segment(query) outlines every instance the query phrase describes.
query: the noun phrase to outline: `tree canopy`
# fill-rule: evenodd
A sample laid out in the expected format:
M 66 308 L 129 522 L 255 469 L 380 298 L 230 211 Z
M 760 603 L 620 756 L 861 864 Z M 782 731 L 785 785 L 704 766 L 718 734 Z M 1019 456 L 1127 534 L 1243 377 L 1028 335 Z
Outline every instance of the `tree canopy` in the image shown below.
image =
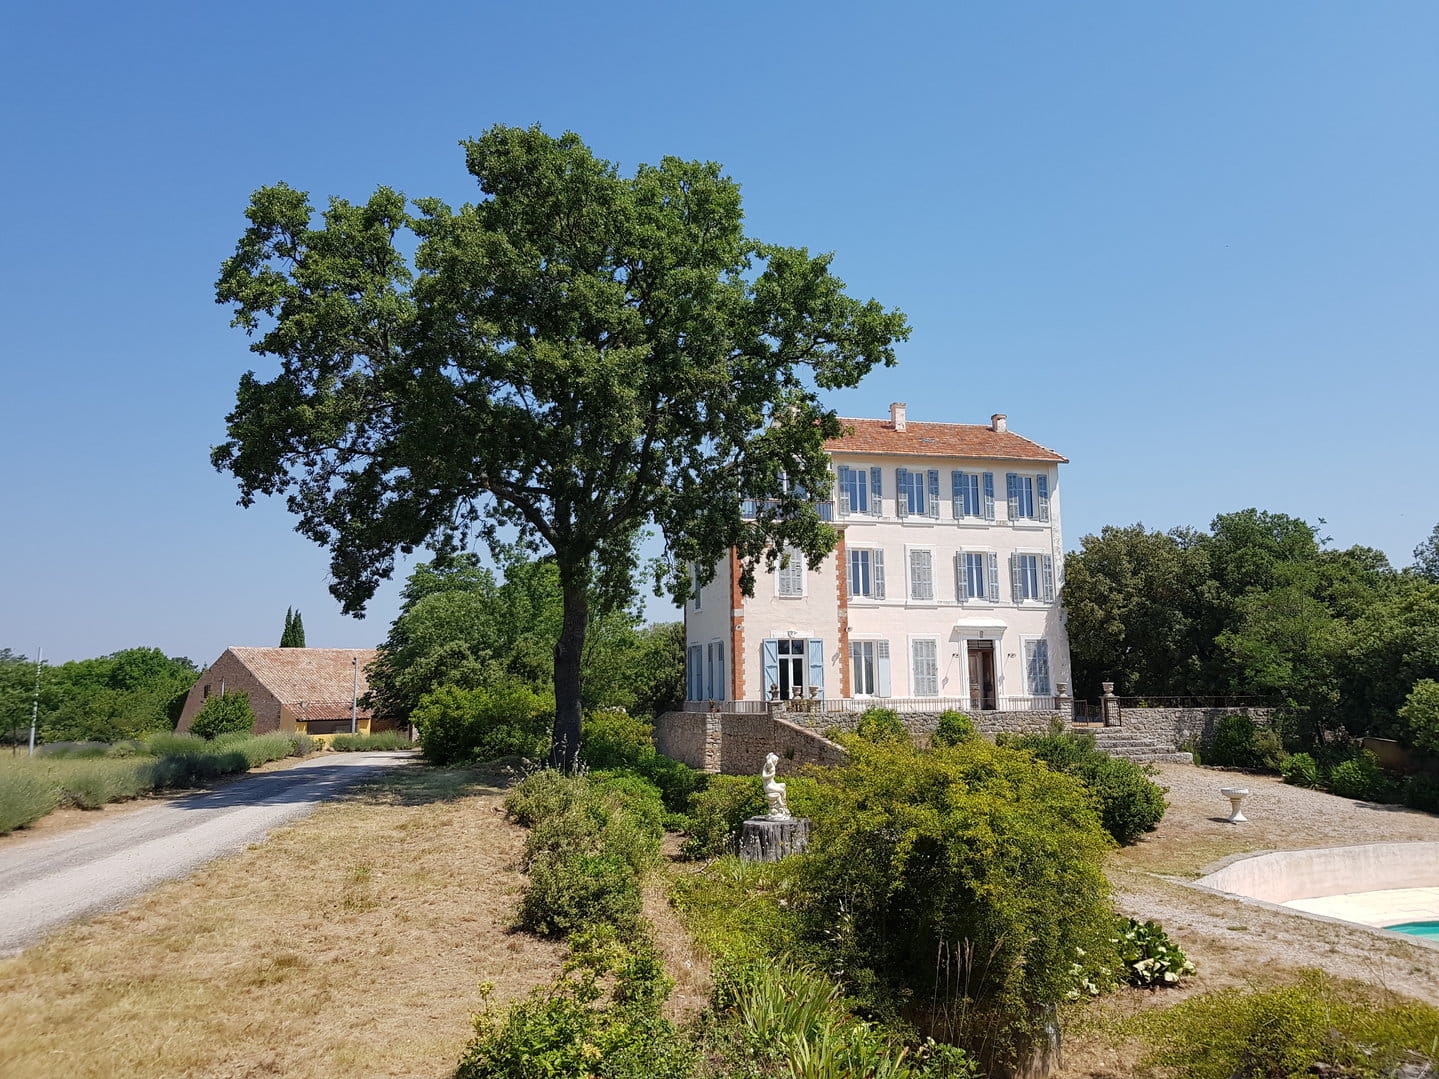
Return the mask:
M 462 145 L 482 198 L 454 209 L 436 197 L 413 201 L 384 186 L 361 205 L 334 197 L 318 219 L 306 195 L 281 183 L 255 192 L 247 212 L 251 224 L 222 268 L 216 299 L 234 308 L 234 323 L 255 337 L 251 350 L 280 359 L 280 372 L 267 381 L 247 372 L 213 464 L 238 478 L 243 505 L 261 494 L 286 494 L 299 531 L 331 550 L 332 592 L 349 613 L 360 613 L 400 553 L 425 545 L 443 555 L 516 533 L 553 557 L 563 595 L 563 623 L 554 654 L 557 761 L 572 764 L 580 732 L 580 665 L 590 605 L 622 606 L 635 590 L 635 536 L 646 523 L 658 527 L 671 560 L 663 582 L 677 598 L 689 593 L 688 564 L 713 565 L 733 546 L 750 589 L 756 566 L 789 545 L 816 562 L 837 539 L 805 495 L 829 485 L 823 441 L 840 433 L 839 420 L 819 400 L 818 391 L 852 386 L 875 365 L 894 363 L 893 343 L 909 333 L 902 313 L 853 299 L 830 271 L 831 257 L 744 236 L 739 188 L 714 164 L 668 157 L 625 176 L 572 135 L 498 126 Z
M 305 634 L 301 612 L 292 608 L 287 608 L 284 628 L 279 643 L 279 647 L 295 647 L 302 648 L 306 647 Z
M 1396 573 L 1382 552 L 1364 546 L 1328 550 L 1314 525 L 1286 515 L 1250 509 L 1216 516 L 1208 532 L 1182 528 L 1159 534 L 1137 526 L 1105 528 L 1066 560 L 1065 596 L 1077 696 L 1095 696 L 1101 680 L 1115 680 L 1122 695 L 1252 695 L 1273 698 L 1314 731 L 1335 730 L 1413 740 L 1416 732 L 1400 713 L 1416 684 L 1439 677 L 1439 587 L 1421 571 Z

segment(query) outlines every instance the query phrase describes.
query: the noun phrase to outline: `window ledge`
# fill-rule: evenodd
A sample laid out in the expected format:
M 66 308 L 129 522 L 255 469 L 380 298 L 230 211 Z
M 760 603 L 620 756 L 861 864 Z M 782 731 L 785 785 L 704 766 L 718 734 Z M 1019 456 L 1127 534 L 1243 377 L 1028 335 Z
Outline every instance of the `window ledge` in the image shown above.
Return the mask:
M 1044 522 L 1026 518 L 1022 518 L 1009 522 L 1016 529 L 1038 531 L 1051 528 L 1051 522 Z

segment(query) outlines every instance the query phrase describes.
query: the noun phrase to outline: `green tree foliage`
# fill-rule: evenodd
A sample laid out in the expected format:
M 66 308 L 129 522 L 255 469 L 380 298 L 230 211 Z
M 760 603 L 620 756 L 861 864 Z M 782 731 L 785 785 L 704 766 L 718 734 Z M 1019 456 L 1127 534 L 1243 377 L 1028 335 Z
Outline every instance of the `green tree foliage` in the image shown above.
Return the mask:
M 1112 934 L 1101 862 L 1109 844 L 1080 781 L 1044 766 L 1028 754 L 974 740 L 924 753 L 901 743 L 851 743 L 852 763 L 819 774 L 820 791 L 809 811 L 815 832 L 802 867 L 802 909 L 813 934 L 855 985 L 877 998 L 932 1002 L 931 1024 L 940 1038 L 968 1045 L 989 1040 L 989 1055 L 1003 1057 L 1033 1036 L 1034 1007 L 1063 1000 L 1072 986 L 1076 949 L 1089 950 Z
M 542 691 L 551 691 L 552 658 L 564 619 L 558 571 L 553 562 L 510 557 L 501 582 L 470 553 L 417 566 L 401 594 L 402 608 L 369 671 L 370 701 L 386 716 L 408 717 L 423 696 L 445 685 L 474 690 L 497 680 L 514 680 Z M 588 707 L 620 707 L 650 713 L 663 710 L 683 695 L 683 626 L 679 623 L 640 628 L 635 611 L 618 609 L 592 615 L 584 649 L 584 700 Z
M 516 682 L 505 682 L 469 690 L 446 684 L 423 696 L 412 714 L 423 755 L 435 764 L 445 764 L 518 755 L 540 760 L 547 752 L 553 709 L 552 699 Z
M 298 610 L 287 608 L 286 619 L 279 646 L 302 648 L 306 647 L 302 616 Z
M 231 692 L 223 695 L 212 696 L 205 701 L 192 722 L 190 733 L 211 740 L 225 734 L 237 732 L 247 734 L 252 731 L 256 718 L 249 702 L 248 692 Z
M 1439 524 L 1436 524 L 1428 537 L 1415 548 L 1413 553 L 1415 560 L 1413 571 L 1434 585 L 1439 583 Z
M 837 540 L 804 495 L 829 484 L 824 442 L 842 431 L 836 415 L 819 403 L 818 391 L 854 386 L 874 365 L 894 363 L 892 344 L 909 332 L 903 314 L 849 297 L 824 256 L 744 237 L 738 186 L 712 164 L 668 158 L 625 177 L 573 136 L 497 126 L 463 146 L 482 198 L 455 209 L 433 197 L 413 202 L 384 187 L 362 205 L 333 198 L 318 221 L 306 195 L 281 184 L 255 192 L 247 212 L 251 224 L 222 270 L 216 299 L 234 308 L 234 324 L 258 336 L 251 349 L 281 360 L 281 372 L 269 381 L 245 374 L 214 464 L 236 475 L 244 502 L 286 491 L 300 531 L 332 551 L 332 592 L 349 612 L 361 612 L 400 552 L 423 546 L 450 553 L 510 529 L 553 553 L 563 600 L 563 623 L 554 654 L 555 744 L 566 768 L 579 744 L 581 662 L 591 608 L 622 606 L 634 591 L 636 536 L 648 523 L 659 527 L 673 561 L 666 584 L 680 598 L 692 588 L 685 566 L 713 564 L 732 547 L 742 559 L 744 588 L 752 590 L 756 565 L 787 544 L 816 562 Z M 762 500 L 756 518 L 740 512 L 749 498 Z
M 1405 703 L 1399 710 L 1399 716 L 1408 727 L 1408 739 L 1413 745 L 1432 753 L 1439 754 L 1439 681 L 1432 679 L 1421 679 L 1413 688 L 1407 697 Z
M 1439 678 L 1439 586 L 1420 573 L 1396 573 L 1381 552 L 1360 545 L 1342 550 L 1326 549 L 1316 527 L 1293 517 L 1252 509 L 1216 516 L 1209 531 L 1146 532 L 1141 526 L 1103 529 L 1067 559 L 1064 595 L 1078 697 L 1095 697 L 1103 680 L 1116 681 L 1121 694 L 1140 696 L 1195 695 L 1254 695 L 1277 699 L 1298 723 L 1286 729 L 1305 740 L 1322 740 L 1328 731 L 1407 737 L 1397 712 L 1411 688 L 1422 678 Z
M 173 729 L 198 670 L 187 658 L 166 656 L 160 649 L 143 647 L 127 649 L 101 657 L 64 663 L 56 666 L 42 665 L 38 714 L 39 737 L 44 741 L 94 740 L 107 741 L 139 737 L 149 732 Z M 8 738 L 27 739 L 36 681 L 35 662 L 0 648 L 0 728 Z

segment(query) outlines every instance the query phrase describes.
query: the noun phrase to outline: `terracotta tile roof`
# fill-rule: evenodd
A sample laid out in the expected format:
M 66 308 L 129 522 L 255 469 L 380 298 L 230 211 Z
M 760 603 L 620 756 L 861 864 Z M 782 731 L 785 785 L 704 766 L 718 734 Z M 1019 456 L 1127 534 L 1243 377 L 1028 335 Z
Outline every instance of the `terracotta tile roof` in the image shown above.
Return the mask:
M 349 716 L 353 679 L 352 659 L 359 658 L 359 692 L 362 696 L 368 689 L 365 667 L 378 656 L 374 649 L 249 647 L 230 647 L 229 651 L 284 705 L 296 708 L 305 701 L 308 718 L 338 718 L 314 714 L 319 710 L 343 709 L 343 719 Z M 368 710 L 361 709 L 361 715 L 369 715 Z
M 826 448 L 829 452 L 896 455 L 963 457 L 1067 463 L 1068 458 L 1010 431 L 995 432 L 989 425 L 908 421 L 904 431 L 896 431 L 891 421 L 886 419 L 840 418 L 847 432 L 840 438 L 827 441 Z

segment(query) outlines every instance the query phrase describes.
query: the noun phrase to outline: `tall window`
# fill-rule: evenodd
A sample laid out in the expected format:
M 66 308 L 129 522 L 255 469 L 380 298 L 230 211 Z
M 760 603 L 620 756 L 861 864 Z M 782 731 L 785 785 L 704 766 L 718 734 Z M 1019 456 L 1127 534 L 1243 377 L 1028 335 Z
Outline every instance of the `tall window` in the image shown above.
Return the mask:
M 960 601 L 975 600 L 998 602 L 998 592 L 997 555 L 993 552 L 960 552 L 956 558 L 956 587 L 957 597 Z
M 1011 558 L 1013 597 L 1016 602 L 1023 600 L 1054 602 L 1055 590 L 1052 558 L 1047 555 L 1025 554 L 1013 554 Z
M 727 696 L 725 673 L 724 646 L 723 642 L 717 641 L 707 645 L 707 656 L 706 698 L 712 700 L 724 700 Z
M 952 474 L 952 512 L 956 519 L 969 518 L 973 519 L 994 520 L 994 473 L 979 473 L 954 470 Z
M 778 644 L 780 699 L 798 699 L 804 697 L 807 641 L 805 639 L 780 638 Z
M 885 599 L 884 560 L 882 550 L 858 548 L 848 550 L 848 588 L 850 597 L 860 596 L 878 599 Z
M 897 486 L 897 511 L 900 516 L 938 516 L 939 470 L 920 471 L 900 468 L 896 470 Z
M 917 697 L 930 697 L 938 695 L 937 641 L 931 639 L 916 639 L 911 642 L 911 678 L 913 695 Z
M 1025 661 L 1029 695 L 1037 697 L 1052 696 L 1052 686 L 1050 672 L 1048 641 L 1043 638 L 1024 641 Z
M 777 594 L 781 597 L 800 597 L 804 596 L 805 570 L 803 556 L 799 551 L 787 550 L 781 555 L 780 564 L 777 570 Z
M 914 601 L 929 602 L 934 601 L 933 564 L 933 553 L 926 549 L 911 549 L 909 553 L 910 599 Z
M 687 650 L 686 691 L 687 700 L 698 701 L 703 699 L 704 687 L 703 650 L 701 645 L 690 645 Z
M 840 465 L 837 470 L 839 504 L 840 514 L 880 514 L 881 493 L 881 470 L 877 468 L 856 468 Z
M 1048 480 L 1047 476 L 1008 473 L 1006 477 L 1008 501 L 1008 512 L 1010 520 L 1034 520 L 1043 522 L 1049 520 L 1049 501 Z
M 890 663 L 889 642 L 885 640 L 873 641 L 851 641 L 850 648 L 852 683 L 852 693 L 856 696 L 871 696 L 888 697 L 890 693 Z

